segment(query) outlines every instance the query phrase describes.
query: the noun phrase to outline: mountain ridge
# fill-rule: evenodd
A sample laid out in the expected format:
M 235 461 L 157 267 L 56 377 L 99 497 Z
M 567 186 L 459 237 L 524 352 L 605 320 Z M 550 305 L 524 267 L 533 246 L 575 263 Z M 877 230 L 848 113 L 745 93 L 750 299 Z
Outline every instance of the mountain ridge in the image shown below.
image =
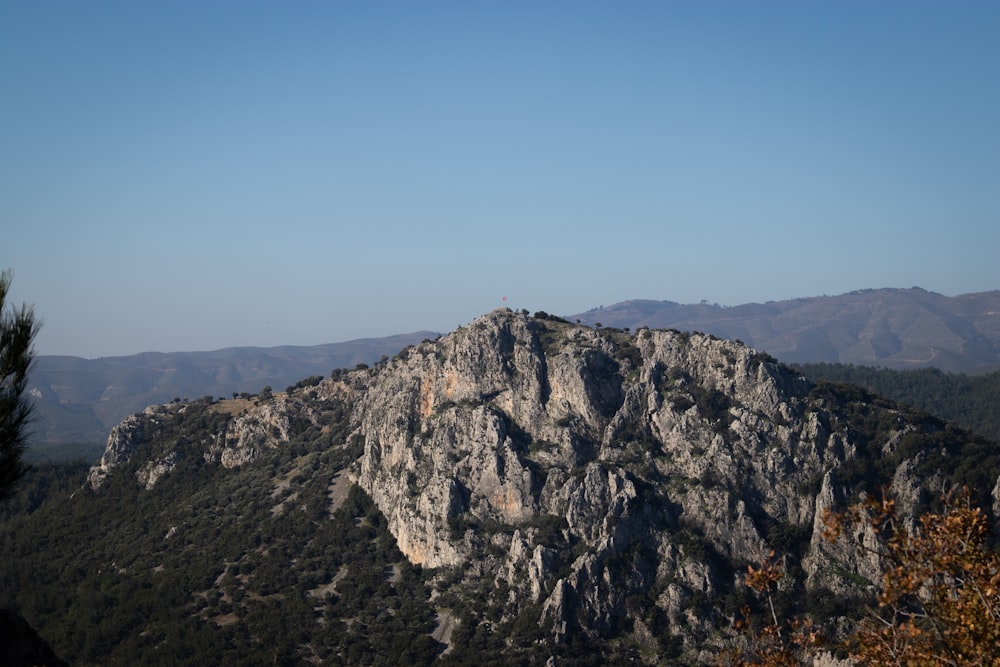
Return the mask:
M 229 396 L 236 392 L 256 393 L 266 386 L 278 390 L 310 376 L 328 376 L 332 369 L 372 363 L 384 356 L 391 356 L 404 346 L 438 336 L 435 332 L 419 331 L 380 338 L 370 338 L 313 346 L 235 347 L 203 352 L 149 352 L 126 356 L 89 359 L 64 355 L 38 355 L 29 380 L 28 392 L 33 398 L 36 413 L 35 440 L 41 443 L 104 443 L 113 427 L 129 414 L 142 411 L 147 406 L 168 402 L 176 398 L 199 398 L 203 396 Z
M 685 304 L 669 301 L 629 300 L 566 317 L 589 324 L 634 328 L 640 326 L 700 331 L 729 339 L 739 339 L 788 363 L 846 363 L 882 366 L 895 369 L 932 367 L 951 372 L 982 373 L 1000 369 L 1000 290 L 949 297 L 917 287 L 856 290 L 842 295 L 810 297 L 728 306 L 707 303 Z
M 1000 368 L 1000 290 L 948 297 L 919 288 L 860 289 L 837 296 L 808 297 L 727 307 L 710 304 L 681 304 L 673 301 L 631 300 L 565 317 L 585 324 L 634 329 L 640 326 L 706 332 L 725 339 L 740 340 L 787 363 L 844 363 L 884 367 L 900 370 L 931 367 L 949 372 L 986 373 Z M 422 332 L 309 347 L 227 348 L 212 352 L 153 353 L 89 360 L 64 356 L 39 356 L 28 389 L 34 397 L 38 422 L 35 428 L 37 446 L 71 443 L 96 443 L 90 458 L 94 457 L 113 426 L 132 412 L 176 398 L 228 396 L 235 392 L 256 392 L 268 385 L 277 390 L 311 375 L 325 376 L 334 368 L 348 368 L 396 354 L 403 346 L 438 336 L 437 332 Z M 35 446 L 42 457 L 47 448 Z
M 373 507 L 340 527 L 383 526 L 401 556 L 375 578 L 403 587 L 395 572 L 421 576 L 420 618 L 453 618 L 463 651 L 431 658 L 443 664 L 537 664 L 555 656 L 558 664 L 706 663 L 736 640 L 731 624 L 748 597 L 740 575 L 776 548 L 790 559 L 781 602 L 783 613 L 811 612 L 831 632 L 843 626 L 850 605 L 861 605 L 879 575 L 871 553 L 855 550 L 855 534 L 834 545 L 824 541 L 822 516 L 863 494 L 890 488 L 906 520 L 954 485 L 968 484 L 995 527 L 1000 511 L 1000 461 L 995 444 L 854 387 L 811 382 L 763 352 L 707 334 L 645 329 L 588 328 L 555 317 L 493 311 L 438 339 L 421 342 L 370 368 L 338 372 L 315 383 L 241 400 L 198 400 L 151 407 L 116 426 L 84 489 L 50 512 L 69 512 L 59 535 L 43 528 L 39 544 L 13 529 L 5 546 L 28 554 L 54 541 L 59 558 L 38 560 L 28 582 L 55 582 L 72 590 L 115 591 L 86 599 L 87 611 L 68 631 L 55 593 L 26 586 L 22 599 L 33 602 L 42 635 L 95 663 L 125 660 L 125 647 L 141 658 L 160 652 L 191 650 L 170 624 L 181 622 L 208 652 L 227 642 L 248 654 L 263 635 L 288 662 L 322 656 L 332 664 L 359 663 L 345 647 L 370 629 L 339 603 L 358 590 L 340 582 L 345 569 L 331 531 L 346 479 Z M 162 587 L 175 607 L 128 613 Z M 62 541 L 91 544 L 83 562 L 68 566 Z M 390 604 L 403 590 L 384 587 L 373 603 Z M 103 605 L 113 605 L 116 626 L 103 629 Z M 80 634 L 97 638 L 81 649 L 71 642 Z M 281 617 L 269 615 L 276 596 L 281 600 Z

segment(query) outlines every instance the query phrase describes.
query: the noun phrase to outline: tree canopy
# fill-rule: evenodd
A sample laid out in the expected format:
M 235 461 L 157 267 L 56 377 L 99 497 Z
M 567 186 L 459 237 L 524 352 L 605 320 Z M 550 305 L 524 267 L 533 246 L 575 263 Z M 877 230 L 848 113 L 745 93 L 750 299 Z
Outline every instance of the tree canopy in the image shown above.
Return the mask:
M 32 306 L 22 304 L 19 308 L 9 307 L 7 302 L 12 276 L 8 270 L 0 274 L 0 499 L 12 494 L 14 484 L 24 473 L 26 468 L 21 457 L 26 447 L 27 429 L 31 419 L 32 407 L 25 395 L 28 375 L 33 359 L 32 342 L 38 329 Z

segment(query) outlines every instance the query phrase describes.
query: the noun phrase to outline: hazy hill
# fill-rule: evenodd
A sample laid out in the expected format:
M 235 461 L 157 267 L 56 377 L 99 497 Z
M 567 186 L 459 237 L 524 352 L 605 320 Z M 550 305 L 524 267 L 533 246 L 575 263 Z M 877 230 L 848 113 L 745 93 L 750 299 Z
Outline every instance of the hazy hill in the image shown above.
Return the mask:
M 92 360 L 68 356 L 39 356 L 30 378 L 29 391 L 34 398 L 38 422 L 34 425 L 35 457 L 42 456 L 52 443 L 98 443 L 101 451 L 111 429 L 127 415 L 152 405 L 169 402 L 176 398 L 200 398 L 204 396 L 231 396 L 235 392 L 256 393 L 267 385 L 278 391 L 312 375 L 328 376 L 334 368 L 351 368 L 360 363 L 370 364 L 385 355 L 392 356 L 403 347 L 437 335 L 430 332 L 416 332 L 381 338 L 362 339 L 316 346 L 288 346 L 268 348 L 236 347 L 207 352 L 146 353 L 128 356 L 100 358 Z M 60 449 L 56 458 L 65 458 L 68 452 Z M 82 450 L 85 457 L 93 450 Z
M 775 608 L 783 618 L 807 611 L 833 640 L 870 598 L 880 574 L 876 558 L 852 540 L 871 537 L 851 532 L 834 545 L 822 538 L 824 512 L 888 486 L 905 520 L 955 484 L 967 484 L 995 527 L 1000 507 L 996 492 L 1000 466 L 995 444 L 849 385 L 813 384 L 790 367 L 736 342 L 672 331 L 596 329 L 497 310 L 442 338 L 406 348 L 384 363 L 249 400 L 175 402 L 132 415 L 114 429 L 100 463 L 86 477 L 47 479 L 50 489 L 73 487 L 36 506 L 31 492 L 15 498 L 23 510 L 6 517 L 0 535 L 0 580 L 11 603 L 70 664 L 542 665 L 715 664 L 721 650 L 732 645 L 735 618 L 754 598 L 741 582 L 746 569 L 777 549 L 788 565 Z
M 705 303 L 685 305 L 669 301 L 632 300 L 567 317 L 585 324 L 634 329 L 642 326 L 704 332 L 745 343 L 789 363 L 843 363 L 905 369 L 930 367 L 950 372 L 979 373 L 1000 369 L 1000 291 L 948 297 L 918 288 L 865 290 L 837 296 L 808 297 L 785 301 L 725 307 Z M 233 392 L 256 392 L 268 385 L 277 391 L 310 375 L 327 376 L 332 369 L 373 362 L 436 333 L 420 332 L 383 338 L 365 339 L 314 347 L 232 348 L 210 352 L 151 353 L 93 360 L 50 356 L 40 357 L 31 379 L 39 420 L 35 430 L 34 458 L 65 458 L 78 452 L 89 459 L 98 454 L 111 428 L 129 413 L 177 398 L 231 396 Z M 61 443 L 91 443 L 93 448 L 69 452 L 52 446 Z
M 631 300 L 570 316 L 587 324 L 633 328 L 642 326 L 704 332 L 728 339 L 738 339 L 785 362 L 800 363 L 835 362 L 902 369 L 932 367 L 951 372 L 980 373 L 1000 369 L 1000 290 L 949 297 L 916 287 L 907 289 L 869 289 L 836 296 L 823 296 L 725 307 L 714 304 L 682 304 L 669 301 Z

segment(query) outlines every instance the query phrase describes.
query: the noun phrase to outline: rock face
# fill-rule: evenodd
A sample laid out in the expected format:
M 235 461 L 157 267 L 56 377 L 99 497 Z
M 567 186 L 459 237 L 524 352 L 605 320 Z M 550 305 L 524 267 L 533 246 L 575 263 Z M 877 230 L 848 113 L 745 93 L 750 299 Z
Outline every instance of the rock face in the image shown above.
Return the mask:
M 402 550 L 412 562 L 437 569 L 481 560 L 489 550 L 505 552 L 491 573 L 531 602 L 542 601 L 542 619 L 557 637 L 577 628 L 596 633 L 611 627 L 629 597 L 650 590 L 662 590 L 653 603 L 678 624 L 692 595 L 712 596 L 720 573 L 691 554 L 709 551 L 729 562 L 757 562 L 768 554 L 767 526 L 781 524 L 811 528 L 816 522 L 817 498 L 800 494 L 799 488 L 840 461 L 846 446 L 805 415 L 810 387 L 806 381 L 738 343 L 668 331 L 604 332 L 497 311 L 433 344 L 422 344 L 375 376 L 357 402 L 358 428 L 366 443 L 357 481 L 386 515 Z M 618 568 L 622 558 L 633 559 L 632 567 Z
M 174 469 L 192 439 L 197 440 L 204 460 L 231 469 L 256 460 L 264 449 L 277 447 L 288 442 L 294 429 L 306 426 L 321 427 L 318 421 L 321 410 L 311 403 L 319 394 L 314 391 L 312 396 L 291 397 L 284 394 L 253 402 L 243 401 L 245 408 L 227 420 L 201 421 L 202 429 L 194 432 L 187 430 L 175 432 L 170 428 L 175 422 L 204 407 L 204 401 L 192 404 L 180 402 L 146 408 L 144 412 L 131 415 L 112 430 L 100 462 L 89 470 L 88 481 L 91 489 L 97 490 L 115 467 L 129 461 L 141 450 L 145 461 L 136 472 L 136 478 L 147 490 L 152 489 L 160 477 Z M 158 442 L 156 447 L 149 446 L 152 441 Z
M 158 424 L 158 420 L 156 416 L 160 411 L 153 407 L 149 407 L 142 413 L 137 413 L 129 416 L 113 429 L 108 438 L 105 451 L 98 465 L 92 467 L 88 476 L 88 481 L 92 489 L 98 489 L 114 467 L 129 460 L 144 442 L 147 437 L 147 431 L 155 430 Z
M 541 602 L 541 619 L 556 638 L 573 631 L 599 633 L 609 629 L 625 614 L 631 597 L 646 596 L 672 627 L 714 628 L 713 610 L 693 604 L 732 592 L 734 578 L 777 546 L 800 558 L 805 584 L 813 591 L 847 592 L 845 581 L 831 574 L 821 533 L 823 510 L 842 506 L 854 491 L 868 451 L 888 451 L 908 433 L 918 431 L 886 408 L 886 442 L 849 423 L 831 397 L 826 407 L 806 379 L 739 343 L 672 331 L 601 331 L 497 310 L 437 342 L 421 344 L 373 375 L 355 406 L 359 432 L 366 442 L 357 481 L 384 512 L 401 549 L 412 562 L 435 568 L 486 562 L 485 571 L 518 593 L 519 604 Z M 886 482 L 897 496 L 925 501 L 926 482 L 914 461 L 904 458 Z M 875 577 L 874 563 L 860 562 L 851 550 L 842 551 L 858 576 Z
M 497 310 L 446 336 L 411 347 L 372 369 L 337 374 L 306 395 L 280 395 L 239 412 L 215 432 L 200 435 L 205 461 L 237 470 L 267 447 L 280 447 L 303 428 L 323 428 L 325 410 L 348 410 L 351 442 L 363 447 L 351 473 L 385 516 L 400 549 L 411 562 L 441 573 L 436 586 L 452 593 L 488 580 L 508 619 L 529 614 L 552 642 L 619 633 L 658 652 L 696 651 L 730 624 L 740 604 L 737 585 L 748 563 L 759 563 L 775 548 L 795 563 L 785 586 L 813 600 L 852 591 L 842 572 L 874 580 L 876 570 L 847 545 L 826 545 L 821 538 L 823 511 L 842 506 L 857 493 L 886 485 L 913 511 L 956 481 L 945 472 L 961 457 L 961 444 L 941 444 L 946 427 L 860 392 L 813 385 L 776 361 L 741 344 L 706 335 L 644 329 L 634 333 L 577 326 L 555 318 Z M 116 465 L 133 456 L 164 414 L 151 409 L 127 419 L 112 432 L 105 456 L 89 477 L 95 490 Z M 181 453 L 165 444 L 148 458 L 139 482 L 151 489 Z M 996 470 L 986 470 L 985 498 L 1000 497 Z

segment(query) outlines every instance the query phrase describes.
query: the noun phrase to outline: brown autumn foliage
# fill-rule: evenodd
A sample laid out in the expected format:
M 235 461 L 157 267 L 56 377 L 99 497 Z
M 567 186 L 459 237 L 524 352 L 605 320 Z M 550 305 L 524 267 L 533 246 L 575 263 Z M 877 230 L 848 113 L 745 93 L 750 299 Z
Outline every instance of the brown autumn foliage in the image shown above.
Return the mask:
M 869 498 L 841 513 L 830 513 L 826 518 L 826 539 L 836 541 L 849 526 L 870 528 L 880 539 L 880 547 L 873 551 L 882 565 L 882 587 L 878 597 L 841 648 L 846 648 L 856 665 L 935 667 L 1000 666 L 1000 556 L 988 546 L 989 526 L 983 511 L 972 505 L 967 488 L 945 500 L 942 512 L 924 514 L 911 532 L 897 516 L 895 502 L 884 494 L 882 499 Z M 772 595 L 784 574 L 772 555 L 759 567 L 749 566 L 744 583 L 767 602 L 771 615 L 763 627 L 755 630 L 746 607 L 738 624 L 746 639 L 741 649 L 723 654 L 721 663 L 738 667 L 786 667 L 810 664 L 823 642 L 809 621 L 779 622 L 772 603 Z
M 847 513 L 827 516 L 827 539 L 836 539 L 847 524 L 868 525 L 882 539 L 882 548 L 876 553 L 882 562 L 883 580 L 877 603 L 860 623 L 848 643 L 853 658 L 859 665 L 902 665 L 923 666 L 1000 665 L 1000 556 L 988 546 L 989 524 L 981 509 L 972 505 L 969 491 L 964 489 L 954 496 L 945 498 L 943 512 L 924 514 L 911 534 L 897 517 L 895 502 L 886 496 L 880 500 L 869 498 L 849 509 Z
M 748 566 L 744 584 L 766 603 L 768 616 L 761 627 L 756 627 L 749 604 L 741 609 L 741 619 L 736 622 L 736 627 L 742 631 L 745 641 L 739 648 L 728 651 L 722 655 L 721 664 L 731 667 L 751 667 L 759 665 L 769 667 L 797 667 L 807 661 L 810 655 L 822 644 L 823 638 L 810 621 L 797 619 L 782 623 L 779 619 L 774 607 L 774 595 L 785 574 L 772 549 L 768 558 L 758 567 Z

